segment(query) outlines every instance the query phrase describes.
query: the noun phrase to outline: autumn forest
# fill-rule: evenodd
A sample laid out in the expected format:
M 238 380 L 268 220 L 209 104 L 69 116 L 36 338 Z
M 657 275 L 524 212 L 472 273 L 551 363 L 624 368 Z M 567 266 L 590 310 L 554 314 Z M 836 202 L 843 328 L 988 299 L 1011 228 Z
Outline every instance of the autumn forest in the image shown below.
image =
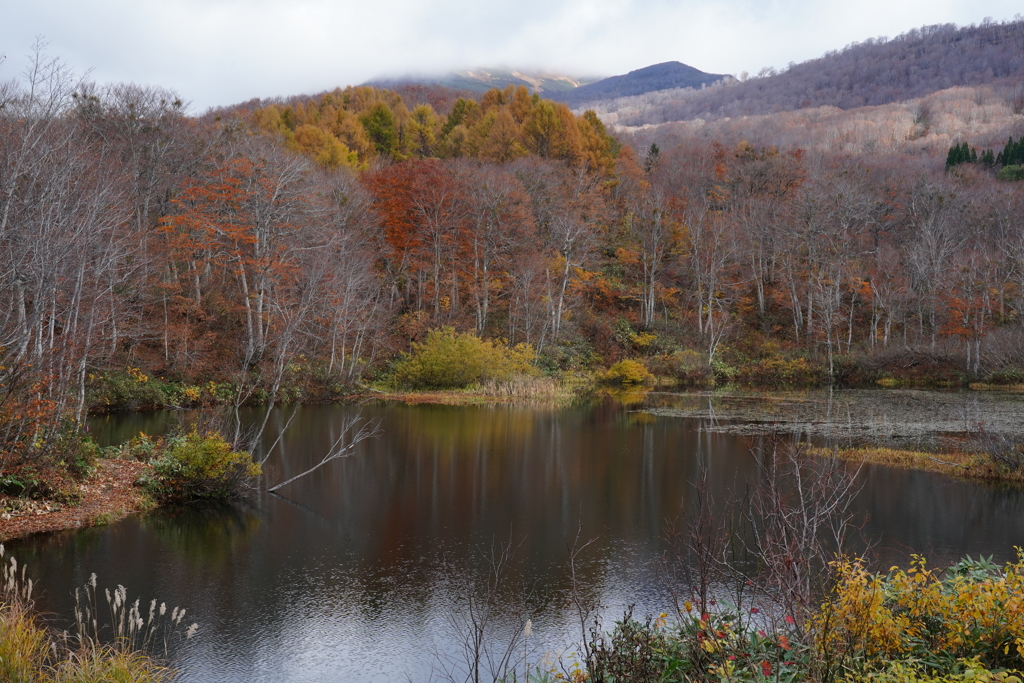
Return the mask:
M 606 127 L 590 109 L 580 113 L 516 86 L 472 96 L 438 87 L 350 87 L 314 96 L 245 104 L 191 117 L 176 93 L 132 85 L 100 87 L 78 80 L 60 61 L 38 54 L 23 76 L 0 89 L 0 333 L 5 438 L 12 444 L 34 426 L 95 411 L 163 405 L 156 399 L 119 400 L 110 383 L 152 378 L 178 387 L 163 404 L 192 405 L 220 391 L 238 403 L 331 398 L 388 377 L 394 364 L 431 330 L 446 328 L 510 346 L 529 345 L 537 372 L 553 377 L 584 376 L 630 358 L 667 381 L 697 384 L 734 381 L 766 385 L 896 382 L 1015 382 L 1024 378 L 1021 317 L 1024 300 L 1024 184 L 998 179 L 1001 164 L 946 163 L 951 147 L 850 151 L 842 146 L 779 144 L 756 126 L 663 134 Z M 951 141 L 981 148 L 1022 133 L 1019 115 L 983 138 Z M 922 136 L 919 120 L 899 134 L 911 141 Z

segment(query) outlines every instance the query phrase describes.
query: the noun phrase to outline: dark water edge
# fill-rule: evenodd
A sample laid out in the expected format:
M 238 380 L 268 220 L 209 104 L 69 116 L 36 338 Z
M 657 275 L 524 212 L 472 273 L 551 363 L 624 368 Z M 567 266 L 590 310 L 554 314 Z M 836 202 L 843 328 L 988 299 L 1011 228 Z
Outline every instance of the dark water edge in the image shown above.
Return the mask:
M 706 467 L 713 496 L 723 498 L 756 475 L 751 453 L 765 438 L 721 430 L 727 419 L 666 414 L 674 399 L 662 395 L 628 407 L 611 399 L 572 407 L 345 405 L 301 407 L 281 452 L 268 461 L 266 481 L 273 484 L 302 471 L 321 456 L 346 418 L 356 413 L 381 421 L 382 436 L 361 445 L 359 452 L 281 490 L 282 496 L 259 494 L 244 503 L 222 508 L 163 509 L 100 528 L 43 535 L 7 544 L 42 588 L 41 609 L 70 615 L 71 591 L 96 572 L 101 586 L 123 585 L 146 603 L 151 596 L 188 609 L 187 621 L 201 624 L 196 640 L 180 652 L 181 681 L 348 681 L 427 680 L 444 655 L 454 656 L 457 638 L 450 619 L 465 596 L 459 582 L 486 568 L 489 550 L 509 538 L 519 545 L 510 586 L 524 586 L 533 618 L 532 659 L 560 652 L 580 637 L 568 599 L 567 547 L 576 537 L 597 539 L 584 556 L 581 587 L 613 619 L 630 603 L 641 614 L 664 611 L 669 598 L 658 569 L 666 524 L 681 518 L 693 496 L 692 484 Z M 957 481 L 928 473 L 869 466 L 860 473 L 863 488 L 856 502 L 864 541 L 872 544 L 879 567 L 904 562 L 910 552 L 926 554 L 934 565 L 951 562 L 966 554 L 1013 559 L 1013 545 L 1024 545 L 1024 496 L 1020 491 Z M 161 432 L 168 414 L 104 418 L 92 424 L 99 438 Z M 275 429 L 288 418 L 286 409 L 273 416 Z

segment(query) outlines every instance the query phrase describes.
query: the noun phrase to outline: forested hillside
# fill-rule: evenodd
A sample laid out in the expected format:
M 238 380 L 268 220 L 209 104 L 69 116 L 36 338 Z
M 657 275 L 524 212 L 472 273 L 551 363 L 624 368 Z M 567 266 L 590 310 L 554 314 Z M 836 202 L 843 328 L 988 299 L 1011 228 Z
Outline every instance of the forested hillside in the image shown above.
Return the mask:
M 290 104 L 274 104 L 249 111 L 248 121 L 258 129 L 279 135 L 286 145 L 328 168 L 365 167 L 373 160 L 400 161 L 411 158 L 466 157 L 505 162 L 529 155 L 562 160 L 572 165 L 587 163 L 593 168 L 611 168 L 617 144 L 593 112 L 576 118 L 566 106 L 530 94 L 524 86 L 510 86 L 485 92 L 479 101 L 461 97 L 451 104 L 450 110 L 439 115 L 430 104 L 418 104 L 410 109 L 399 92 L 363 87 L 348 88 Z
M 934 25 L 915 29 L 891 39 L 869 39 L 815 59 L 778 70 L 767 66 L 754 76 L 741 75 L 739 80 L 721 81 L 717 86 L 703 90 L 675 89 L 587 105 L 616 115 L 619 124 L 634 126 L 695 119 L 707 120 L 767 114 L 826 106 L 848 109 L 892 103 L 921 97 L 953 87 L 991 85 L 1007 94 L 1019 114 L 1024 105 L 1024 20 L 1003 23 L 990 22 L 977 26 Z
M 1009 136 L 1024 135 L 1024 114 L 1016 113 L 1016 106 L 1005 90 L 991 86 L 953 88 L 916 99 L 884 105 L 844 110 L 834 107 L 822 107 L 748 117 L 687 121 L 633 127 L 618 125 L 617 114 L 601 111 L 597 113 L 622 138 L 639 149 L 647 149 L 652 142 L 666 149 L 691 140 L 705 141 L 714 140 L 733 145 L 743 141 L 782 148 L 798 148 L 830 155 L 841 154 L 863 157 L 866 161 L 897 157 L 910 169 L 931 169 L 937 157 L 944 158 L 951 146 L 966 143 L 978 149 L 1003 148 Z
M 615 140 L 591 111 L 577 117 L 566 107 L 513 87 L 451 102 L 447 111 L 405 101 L 397 92 L 364 87 L 193 118 L 174 93 L 124 84 L 99 89 L 76 80 L 59 63 L 39 60 L 25 80 L 6 83 L 0 93 L 0 418 L 8 451 L 40 447 L 27 436 L 88 410 L 164 404 L 195 405 L 212 397 L 241 403 L 332 396 L 368 379 L 386 377 L 401 353 L 439 327 L 533 348 L 538 369 L 550 374 L 596 371 L 622 359 L 634 359 L 660 375 L 690 382 L 738 380 L 766 384 L 908 378 L 949 381 L 1022 379 L 1021 312 L 1024 306 L 1024 183 L 997 180 L 998 166 L 946 165 L 948 146 L 913 147 L 917 128 L 892 129 L 893 147 L 804 146 L 797 131 L 777 145 L 757 141 L 751 129 L 708 128 L 660 147 L 634 137 L 635 148 Z M 994 142 L 1022 133 L 998 127 L 1011 116 L 984 124 Z

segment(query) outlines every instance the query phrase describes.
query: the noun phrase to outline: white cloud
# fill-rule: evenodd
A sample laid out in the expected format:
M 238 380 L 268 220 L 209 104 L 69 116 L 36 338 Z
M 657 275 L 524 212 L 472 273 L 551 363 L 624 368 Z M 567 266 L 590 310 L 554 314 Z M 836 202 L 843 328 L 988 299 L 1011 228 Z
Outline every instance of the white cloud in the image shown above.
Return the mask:
M 896 34 L 929 23 L 977 23 L 987 16 L 1006 21 L 1019 11 L 1019 0 L 862 0 L 856 3 L 809 0 L 532 0 L 486 3 L 475 0 L 388 0 L 372 3 L 343 0 L 302 0 L 287 3 L 265 0 L 42 0 L 30 3 L 0 0 L 4 5 L 0 27 L 0 51 L 8 56 L 0 76 L 10 77 L 18 72 L 36 35 L 46 37 L 50 52 L 101 82 L 130 81 L 174 88 L 198 109 L 261 97 L 319 91 L 339 85 L 355 84 L 377 76 L 497 65 L 545 68 L 581 75 L 612 75 L 662 61 L 679 60 L 709 72 L 735 73 L 802 61 L 866 38 Z

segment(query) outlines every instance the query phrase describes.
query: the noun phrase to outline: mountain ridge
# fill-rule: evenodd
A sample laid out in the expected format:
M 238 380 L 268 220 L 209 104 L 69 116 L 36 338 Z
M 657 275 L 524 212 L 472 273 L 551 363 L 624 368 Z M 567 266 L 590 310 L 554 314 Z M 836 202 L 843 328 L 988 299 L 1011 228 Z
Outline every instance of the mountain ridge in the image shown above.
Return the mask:
M 915 99 L 955 87 L 991 86 L 1013 101 L 1018 112 L 1024 110 L 1024 19 L 1010 22 L 990 22 L 962 27 L 951 24 L 926 26 L 905 32 L 894 38 L 874 38 L 826 52 L 823 56 L 792 65 L 780 72 L 766 67 L 756 77 L 724 80 L 704 90 L 671 88 L 630 95 L 615 95 L 588 103 L 606 123 L 629 126 L 656 125 L 675 121 L 706 120 L 764 115 L 827 106 L 848 110 Z
M 621 75 L 614 76 L 558 94 L 556 98 L 572 106 L 579 106 L 588 102 L 611 98 L 634 96 L 672 88 L 685 88 L 700 89 L 733 77 L 725 74 L 715 74 L 704 72 L 689 65 L 676 61 L 669 61 L 640 68 Z
M 583 85 L 600 81 L 600 77 L 586 77 L 574 76 L 546 70 L 536 70 L 502 67 L 478 67 L 436 75 L 409 75 L 397 77 L 382 77 L 373 79 L 361 85 L 393 89 L 397 87 L 412 85 L 437 86 L 479 93 L 495 88 L 502 89 L 510 85 L 523 85 L 533 92 L 547 96 L 559 92 L 571 91 Z

